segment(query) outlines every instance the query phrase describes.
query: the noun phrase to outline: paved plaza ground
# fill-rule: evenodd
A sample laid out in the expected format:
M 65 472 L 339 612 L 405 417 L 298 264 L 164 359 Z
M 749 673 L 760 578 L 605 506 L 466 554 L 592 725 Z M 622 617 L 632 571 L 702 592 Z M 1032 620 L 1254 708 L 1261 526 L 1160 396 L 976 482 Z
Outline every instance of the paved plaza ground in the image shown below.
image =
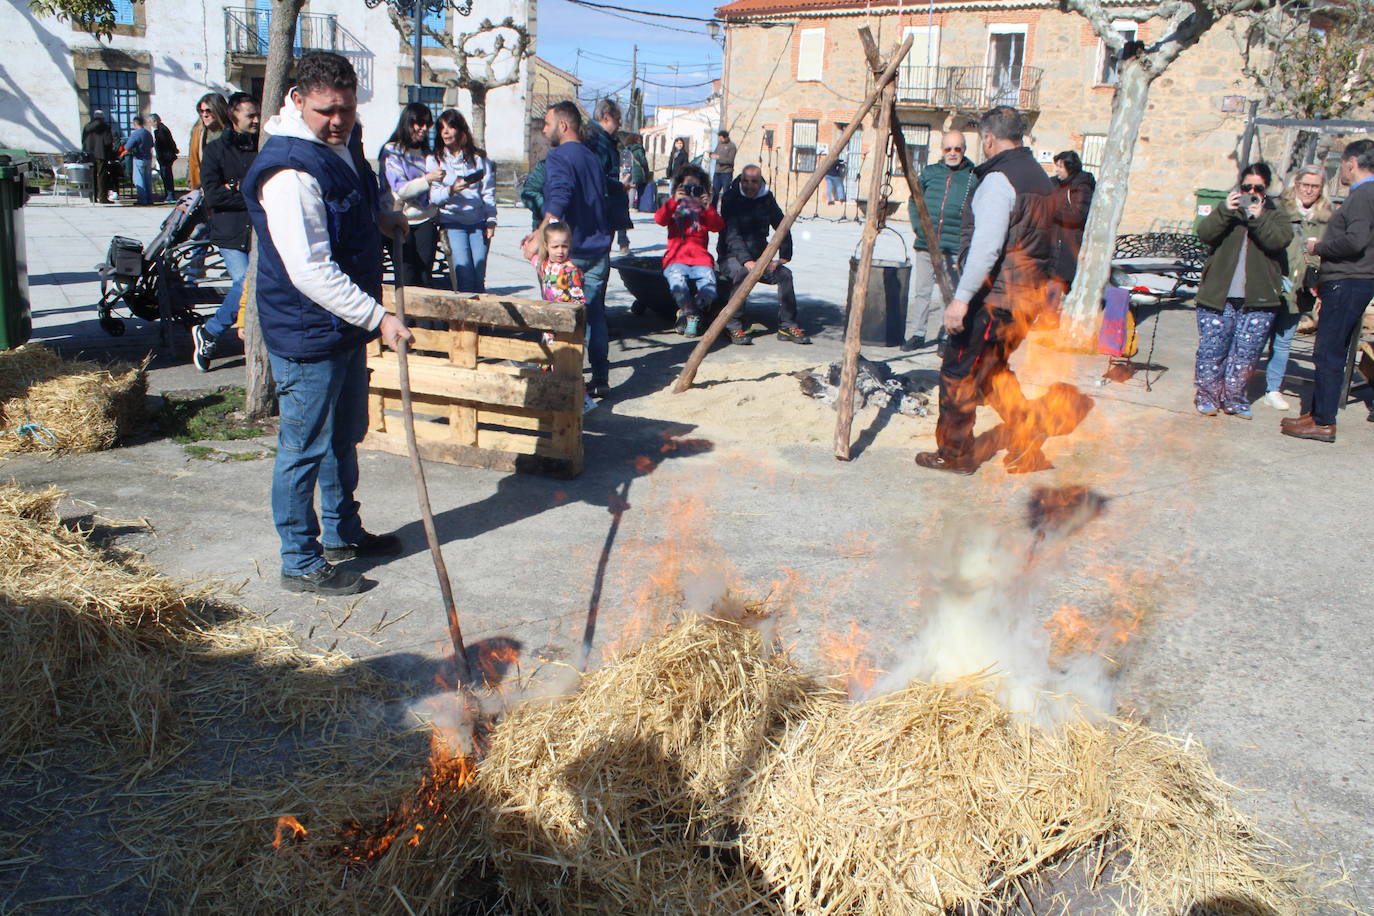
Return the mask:
M 1283 438 L 1276 412 L 1257 404 L 1254 420 L 1197 417 L 1190 404 L 1194 317 L 1187 307 L 1143 312 L 1141 363 L 1153 341 L 1155 370 L 1099 385 L 1106 358 L 1066 355 L 1035 343 L 1022 348 L 1015 366 L 1029 396 L 1065 381 L 1093 399 L 1082 425 L 1045 448 L 1056 468 L 1020 477 L 1006 474 L 997 455 L 967 479 L 920 469 L 911 456 L 933 445 L 932 424 L 924 419 L 865 412 L 855 421 L 856 458 L 843 464 L 832 457 L 833 413 L 803 397 L 786 373 L 838 360 L 856 224 L 811 220 L 797 224 L 794 269 L 810 348 L 760 334 L 753 348 L 720 346 L 706 361 L 698 390 L 677 397 L 665 393 L 693 344 L 629 310 L 630 298 L 615 278 L 609 295 L 613 396 L 585 417 L 586 471 L 570 482 L 428 464 L 430 494 L 469 641 L 515 640 L 524 658 L 573 656 L 593 594 L 600 592 L 599 648 L 634 632 L 650 577 L 674 562 L 705 589 L 723 581 L 758 597 L 785 590 L 793 598 L 780 612 L 783 637 L 807 663 L 832 672 L 856 649 L 880 670 L 897 666 L 935 601 L 931 569 L 952 536 L 974 524 L 1023 533 L 1026 501 L 1035 486 L 1084 485 L 1111 498 L 1104 516 L 1085 527 L 1054 562 L 1049 590 L 1019 610 L 1034 615 L 1066 594 L 1095 607 L 1124 603 L 1143 613 L 1130 639 L 1113 645 L 1115 702 L 1155 727 L 1207 747 L 1220 777 L 1246 791 L 1239 804 L 1322 877 L 1349 876 L 1332 894 L 1331 913 L 1374 909 L 1374 584 L 1365 537 L 1374 515 L 1374 424 L 1358 399 L 1344 410 L 1334 446 Z M 84 510 L 112 519 L 146 519 L 148 527 L 123 539 L 169 574 L 191 581 L 216 580 L 222 593 L 296 631 L 309 648 L 338 648 L 397 670 L 421 666 L 443 655 L 446 631 L 405 458 L 364 452 L 360 498 L 369 528 L 403 534 L 405 554 L 367 572 L 376 585 L 357 599 L 322 601 L 282 593 L 277 584 L 276 541 L 267 512 L 270 460 L 221 462 L 193 459 L 176 443 L 154 435 L 112 451 L 82 456 L 11 458 L 0 473 L 30 485 L 56 483 Z M 108 338 L 96 325 L 94 268 L 114 233 L 147 240 L 168 210 L 39 202 L 25 210 L 35 336 L 67 351 L 130 358 L 153 349 L 152 393 L 243 384 L 242 358 L 225 358 L 207 375 L 192 369 L 184 333 L 160 347 L 158 326 L 134 321 L 121 339 Z M 529 225 L 526 211 L 504 208 L 487 279 L 492 291 L 520 295 L 534 280 L 516 244 Z M 936 355 L 866 347 L 865 356 L 927 381 L 935 377 Z M 1311 339 L 1298 338 L 1287 388 L 1302 394 L 1311 375 Z M 636 250 L 660 251 L 664 231 L 641 214 L 631 237 Z M 751 297 L 750 317 L 772 331 L 771 289 Z M 879 256 L 902 257 L 896 237 L 887 232 Z M 265 449 L 269 439 L 222 448 Z

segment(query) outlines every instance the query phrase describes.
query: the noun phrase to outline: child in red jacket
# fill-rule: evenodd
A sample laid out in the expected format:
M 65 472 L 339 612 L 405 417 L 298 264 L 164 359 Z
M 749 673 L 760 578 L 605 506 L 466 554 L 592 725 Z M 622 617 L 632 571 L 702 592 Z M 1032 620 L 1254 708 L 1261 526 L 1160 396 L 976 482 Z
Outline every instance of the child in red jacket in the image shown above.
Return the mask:
M 663 258 L 663 272 L 679 310 L 679 330 L 688 337 L 701 336 L 704 309 L 714 301 L 716 294 L 716 276 L 709 244 L 709 233 L 723 231 L 724 223 L 718 212 L 709 205 L 710 181 L 703 169 L 687 164 L 675 178 L 672 194 L 655 215 L 655 222 L 668 228 L 667 250 Z M 695 296 L 687 283 L 695 280 Z

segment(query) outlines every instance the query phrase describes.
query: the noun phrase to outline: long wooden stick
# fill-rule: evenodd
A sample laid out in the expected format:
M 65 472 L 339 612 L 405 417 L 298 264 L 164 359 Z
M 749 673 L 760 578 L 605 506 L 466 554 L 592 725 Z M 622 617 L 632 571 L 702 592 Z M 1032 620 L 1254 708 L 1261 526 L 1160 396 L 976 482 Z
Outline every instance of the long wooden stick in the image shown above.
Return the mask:
M 472 682 L 451 583 L 438 539 L 421 458 L 418 449 L 408 368 L 408 346 L 403 339 L 396 348 L 398 379 L 402 402 L 405 433 L 426 537 L 438 580 L 454 654 L 455 671 L 460 683 L 460 688 L 465 691 Z M 402 264 L 395 263 L 395 299 L 396 317 L 405 324 L 405 292 Z M 397 252 L 402 240 L 397 236 Z
M 908 148 L 896 118 L 896 105 L 892 99 L 891 134 L 899 162 L 906 180 L 922 232 L 927 242 L 927 252 L 931 260 L 935 278 L 946 305 L 953 299 L 953 287 L 935 231 L 934 224 L 917 176 L 913 171 Z M 925 329 L 918 329 L 921 334 L 925 334 Z
M 927 251 L 932 263 L 934 274 L 946 304 L 953 298 L 953 288 L 935 234 L 934 225 L 919 182 L 919 174 L 913 171 L 908 148 L 899 123 L 895 95 L 888 102 L 890 110 L 889 127 L 897 156 L 910 192 L 922 233 L 927 241 Z M 876 43 L 867 29 L 862 29 L 860 37 L 869 66 L 876 74 L 883 66 Z
M 888 103 L 895 97 L 895 86 L 890 84 L 883 88 L 883 102 L 879 110 L 868 196 L 867 216 L 861 242 L 857 276 L 850 292 L 849 310 L 838 396 L 834 446 L 835 458 L 845 461 L 850 460 L 851 435 L 854 412 L 854 396 L 861 343 L 862 324 L 872 267 L 872 259 L 877 236 L 885 219 L 888 198 L 884 189 L 886 180 L 884 173 L 890 120 L 893 111 Z
M 730 299 L 705 332 L 690 355 L 672 390 L 675 394 L 685 391 L 693 384 L 695 375 L 711 346 L 734 315 L 741 310 L 749 294 L 766 271 L 779 250 L 790 228 L 821 184 L 831 167 L 839 159 L 850 139 L 861 126 L 863 118 L 879 101 L 883 92 L 896 78 L 898 68 L 913 44 L 914 36 L 909 34 L 886 68 L 879 76 L 873 89 L 851 118 L 848 127 L 832 145 L 832 150 L 816 168 L 788 209 L 767 245 L 744 280 L 735 288 Z

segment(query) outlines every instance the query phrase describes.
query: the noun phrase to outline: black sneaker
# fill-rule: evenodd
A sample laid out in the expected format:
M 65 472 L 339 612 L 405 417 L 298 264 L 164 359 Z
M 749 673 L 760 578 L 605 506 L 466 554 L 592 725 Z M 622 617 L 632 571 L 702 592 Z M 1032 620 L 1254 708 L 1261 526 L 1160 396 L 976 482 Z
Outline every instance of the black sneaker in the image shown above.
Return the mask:
M 913 352 L 923 347 L 926 343 L 924 337 L 918 335 L 909 337 L 900 345 L 900 350 L 904 352 Z
M 328 562 L 335 563 L 343 562 L 357 558 L 376 558 L 397 556 L 403 551 L 403 543 L 397 534 L 378 535 L 366 533 L 358 543 L 336 547 L 324 547 L 323 552 L 325 558 Z
M 587 395 L 595 399 L 602 399 L 608 397 L 611 392 L 611 387 L 608 381 L 593 381 L 586 387 Z
M 342 569 L 327 562 L 318 568 L 308 573 L 300 575 L 281 574 L 281 585 L 287 591 L 301 593 L 314 593 L 324 595 L 344 595 L 357 593 L 362 587 L 362 578 L 359 573 Z
M 804 345 L 811 344 L 811 340 L 801 327 L 793 325 L 788 325 L 779 327 L 777 333 L 777 337 L 781 340 Z
M 191 332 L 193 343 L 193 363 L 200 372 L 204 373 L 210 371 L 211 363 L 218 344 L 205 332 L 203 324 L 197 324 L 192 327 Z
M 728 334 L 730 342 L 737 345 L 752 345 L 753 341 L 747 331 L 742 328 L 738 329 L 728 329 Z

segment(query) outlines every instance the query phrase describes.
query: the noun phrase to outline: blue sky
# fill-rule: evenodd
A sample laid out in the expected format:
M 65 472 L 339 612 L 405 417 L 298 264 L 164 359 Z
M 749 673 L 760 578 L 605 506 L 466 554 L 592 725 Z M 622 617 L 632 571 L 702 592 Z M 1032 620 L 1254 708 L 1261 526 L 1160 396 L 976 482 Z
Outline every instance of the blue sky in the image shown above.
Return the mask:
M 721 47 L 707 36 L 705 24 L 675 20 L 653 20 L 631 15 L 635 22 L 560 0 L 540 0 L 537 45 L 539 55 L 557 66 L 577 74 L 582 80 L 584 101 L 596 95 L 623 93 L 631 75 L 630 61 L 634 45 L 639 44 L 640 76 L 651 84 L 644 87 L 648 106 L 705 101 L 711 87 L 698 85 L 720 75 Z M 615 5 L 706 18 L 714 15 L 714 4 L 706 0 L 652 0 L 648 3 L 623 0 L 597 0 Z M 643 23 L 648 22 L 688 31 L 674 31 Z

